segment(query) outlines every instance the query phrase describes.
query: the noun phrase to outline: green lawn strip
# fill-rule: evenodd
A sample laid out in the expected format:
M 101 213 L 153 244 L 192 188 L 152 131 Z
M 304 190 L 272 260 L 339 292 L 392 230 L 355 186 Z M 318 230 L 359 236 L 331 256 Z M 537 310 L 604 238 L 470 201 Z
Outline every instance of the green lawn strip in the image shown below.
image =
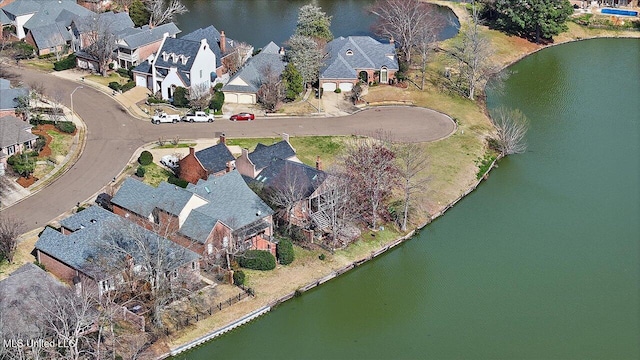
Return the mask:
M 321 157 L 322 162 L 325 167 L 333 163 L 337 155 L 342 151 L 347 137 L 341 136 L 311 136 L 307 137 L 291 137 L 290 140 L 292 146 L 296 149 L 297 157 L 304 163 L 310 166 L 315 166 L 317 156 Z M 254 150 L 257 144 L 261 143 L 265 145 L 270 145 L 281 141 L 281 137 L 274 137 L 272 138 L 245 138 L 227 139 L 227 144 L 231 146 L 238 146 L 249 149 L 250 152 Z
M 144 166 L 145 170 L 146 170 L 143 182 L 156 188 L 162 181 L 167 181 L 170 176 L 173 175 L 171 172 L 160 166 L 152 162 L 151 164 Z
M 85 76 L 85 79 L 98 83 L 105 86 L 108 86 L 110 82 L 117 82 L 121 84 L 122 85 L 126 84 L 129 80 L 128 78 L 121 77 L 118 73 L 114 72 L 105 77 L 104 77 L 100 75 L 91 75 Z
M 63 157 L 67 155 L 73 142 L 73 135 L 69 134 L 64 134 L 54 130 L 48 130 L 47 134 L 51 136 L 52 140 L 49 146 L 52 152 L 52 157 L 55 158 L 59 156 Z

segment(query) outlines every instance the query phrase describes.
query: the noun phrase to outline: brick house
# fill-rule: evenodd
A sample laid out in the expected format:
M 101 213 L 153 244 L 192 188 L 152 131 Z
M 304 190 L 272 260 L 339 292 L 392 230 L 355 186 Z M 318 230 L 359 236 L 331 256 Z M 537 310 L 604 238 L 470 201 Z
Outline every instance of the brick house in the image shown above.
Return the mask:
M 11 155 L 18 154 L 33 148 L 38 137 L 31 133 L 32 126 L 27 122 L 21 120 L 13 116 L 0 117 L 0 175 L 3 175 L 7 164 L 7 160 Z
M 148 58 L 153 54 L 158 51 L 165 33 L 170 37 L 175 38 L 176 34 L 180 33 L 180 29 L 173 23 L 169 23 L 160 25 L 152 28 L 147 25 L 137 28 L 129 29 L 126 34 L 119 38 L 117 42 L 116 59 L 117 66 L 127 69 L 137 66 Z
M 180 287 L 184 281 L 194 282 L 199 280 L 199 255 L 188 249 L 184 248 L 161 236 L 97 206 L 93 206 L 60 221 L 62 227 L 60 232 L 48 227 L 44 230 L 35 244 L 36 258 L 49 271 L 68 284 L 78 286 L 96 286 L 102 292 L 111 290 L 127 270 L 144 271 L 145 256 L 162 257 L 165 261 L 162 267 L 168 277 Z
M 253 152 L 249 153 L 247 149 L 242 149 L 242 155 L 236 159 L 236 167 L 241 174 L 249 178 L 254 178 L 275 159 L 279 159 L 288 160 L 300 163 L 301 161 L 297 158 L 295 149 L 291 145 L 289 141 L 289 135 L 283 132 L 282 136 L 283 140 L 274 144 L 268 146 L 260 143 L 257 145 Z
M 220 176 L 229 172 L 235 168 L 235 158 L 226 145 L 226 139 L 224 134 L 222 134 L 218 144 L 196 152 L 193 147 L 189 148 L 189 154 L 179 161 L 179 177 L 182 179 L 194 184 L 201 180 L 206 180 L 210 176 Z
M 29 95 L 29 89 L 22 87 L 16 88 L 12 88 L 9 80 L 0 78 L 0 117 L 9 116 L 16 116 L 15 110 L 18 106 L 18 97 L 25 97 Z
M 324 91 L 333 91 L 339 88 L 343 91 L 350 91 L 357 82 L 389 84 L 395 80 L 395 74 L 399 69 L 394 42 L 382 43 L 368 36 L 337 37 L 326 45 L 327 55 L 324 64 L 319 73 L 319 83 Z
M 232 171 L 221 176 L 211 177 L 207 181 L 200 180 L 195 184 L 189 184 L 185 189 L 163 182 L 156 189 L 131 178 L 127 178 L 112 200 L 114 213 L 131 219 L 148 228 L 155 227 L 169 230 L 171 240 L 202 255 L 207 260 L 220 260 L 223 254 L 248 249 L 269 250 L 275 255 L 276 242 L 273 241 L 272 209 L 251 190 L 237 171 Z

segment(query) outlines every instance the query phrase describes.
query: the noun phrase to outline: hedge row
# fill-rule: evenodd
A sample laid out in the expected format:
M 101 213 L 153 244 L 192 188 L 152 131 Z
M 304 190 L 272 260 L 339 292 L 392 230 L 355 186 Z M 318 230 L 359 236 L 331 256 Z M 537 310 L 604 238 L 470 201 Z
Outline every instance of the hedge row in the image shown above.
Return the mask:
M 283 265 L 287 265 L 293 262 L 294 258 L 294 254 L 293 245 L 291 241 L 287 239 L 281 239 L 277 245 L 276 250 L 277 255 L 279 263 Z
M 271 270 L 275 269 L 276 265 L 276 261 L 274 256 L 268 251 L 258 250 L 247 250 L 242 257 L 238 258 L 239 265 L 242 267 L 255 270 Z
M 76 55 L 74 54 L 70 54 L 70 55 L 63 59 L 57 62 L 54 62 L 54 70 L 57 71 L 61 71 L 74 68 L 76 67 Z

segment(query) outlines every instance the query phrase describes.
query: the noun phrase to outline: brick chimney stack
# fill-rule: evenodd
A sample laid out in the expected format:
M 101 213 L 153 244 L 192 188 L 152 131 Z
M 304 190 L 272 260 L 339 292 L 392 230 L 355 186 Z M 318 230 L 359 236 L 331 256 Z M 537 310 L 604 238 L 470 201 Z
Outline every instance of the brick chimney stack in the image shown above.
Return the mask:
M 320 156 L 317 156 L 316 163 L 316 170 L 321 171 L 322 171 L 322 162 Z
M 195 156 L 195 151 L 194 147 L 189 147 L 189 155 Z
M 226 137 L 225 133 L 222 133 L 219 137 L 219 143 L 225 144 L 226 146 Z
M 220 42 L 219 46 L 222 54 L 224 54 L 226 50 L 226 36 L 223 30 L 220 33 Z

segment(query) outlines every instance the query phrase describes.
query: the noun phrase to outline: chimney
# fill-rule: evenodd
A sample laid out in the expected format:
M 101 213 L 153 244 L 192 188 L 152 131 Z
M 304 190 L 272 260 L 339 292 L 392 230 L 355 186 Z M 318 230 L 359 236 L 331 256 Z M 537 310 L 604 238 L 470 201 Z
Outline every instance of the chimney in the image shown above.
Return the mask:
M 195 151 L 194 147 L 189 147 L 189 155 L 194 156 L 195 156 Z
M 289 143 L 289 135 L 286 133 L 282 133 L 282 139 Z
M 226 138 L 225 133 L 222 133 L 219 137 L 219 143 L 225 144 L 226 146 Z
M 248 149 L 244 148 L 242 148 L 242 152 L 241 156 L 247 158 L 248 160 Z
M 319 155 L 318 157 L 317 155 L 316 164 L 316 170 L 321 171 L 322 171 L 322 162 Z
M 226 50 L 226 36 L 223 30 L 220 33 L 220 42 L 219 46 L 222 54 L 224 54 Z
M 233 169 L 233 165 L 231 161 L 228 161 L 226 164 L 226 171 L 227 173 L 232 171 Z
M 283 56 L 285 55 L 285 51 L 284 47 L 281 47 L 279 53 L 279 54 Z
M 394 38 L 392 37 L 394 36 L 391 36 L 389 42 L 390 44 L 394 44 L 395 42 Z

